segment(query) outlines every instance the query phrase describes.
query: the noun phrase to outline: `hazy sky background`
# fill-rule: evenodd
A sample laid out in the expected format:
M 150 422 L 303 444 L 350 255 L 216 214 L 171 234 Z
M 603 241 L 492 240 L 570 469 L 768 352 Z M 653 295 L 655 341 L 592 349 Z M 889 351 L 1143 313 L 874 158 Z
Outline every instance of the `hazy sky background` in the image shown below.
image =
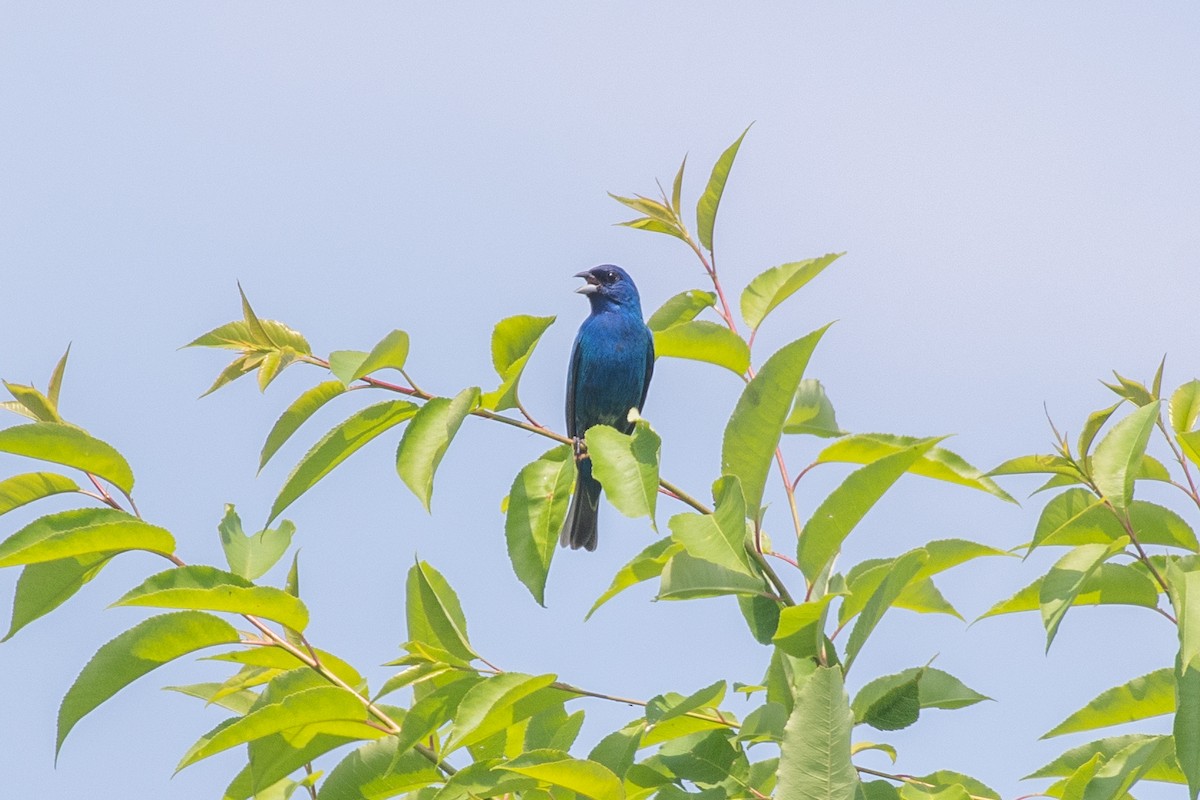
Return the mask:
M 732 293 L 774 264 L 844 250 L 849 254 L 766 321 L 755 359 L 836 318 L 812 364 L 848 430 L 957 435 L 949 446 L 982 467 L 1049 446 L 1043 402 L 1059 425 L 1075 433 L 1088 411 L 1112 402 L 1098 382 L 1111 368 L 1147 380 L 1165 352 L 1169 388 L 1200 373 L 1196 331 L 1200 203 L 1200 10 L 1191 3 L 826 4 L 339 4 L 113 2 L 98 4 L 4 3 L 0 17 L 0 377 L 40 385 L 71 341 L 63 413 L 124 452 L 136 471 L 142 513 L 176 533 L 185 560 L 223 565 L 215 528 L 225 502 L 235 502 L 250 526 L 262 518 L 291 466 L 323 431 L 365 402 L 361 394 L 332 403 L 256 479 L 257 451 L 276 416 L 322 373 L 296 366 L 260 397 L 251 378 L 197 401 L 225 361 L 220 353 L 176 348 L 237 314 L 239 279 L 260 314 L 298 327 L 319 351 L 367 348 L 396 326 L 412 333 L 411 374 L 434 392 L 494 386 L 488 342 L 495 321 L 519 313 L 559 316 L 526 372 L 521 395 L 536 415 L 559 428 L 568 347 L 587 309 L 572 274 L 602 262 L 623 264 L 637 279 L 647 314 L 679 290 L 707 287 L 693 257 L 678 241 L 612 226 L 630 215 L 604 193 L 650 192 L 690 154 L 685 194 L 692 206 L 718 153 L 754 120 L 722 203 L 716 236 L 720 269 Z M 635 697 L 760 677 L 769 651 L 751 640 L 732 600 L 650 604 L 650 586 L 626 592 L 584 625 L 581 617 L 618 567 L 654 538 L 648 526 L 603 508 L 598 553 L 558 553 L 543 611 L 511 574 L 498 507 L 516 470 L 546 448 L 544 440 L 469 419 L 441 467 L 430 517 L 394 474 L 395 432 L 372 444 L 292 507 L 313 641 L 363 667 L 377 687 L 403 639 L 403 577 L 416 553 L 442 570 L 460 593 L 477 649 L 505 669 L 555 673 L 580 686 Z M 850 685 L 930 660 L 997 700 L 959 712 L 929 711 L 915 727 L 893 736 L 863 729 L 860 737 L 898 746 L 898 771 L 963 770 L 1011 797 L 1046 785 L 1016 780 L 1087 735 L 1041 742 L 1036 738 L 1103 689 L 1171 662 L 1175 629 L 1149 611 L 1076 609 L 1047 657 L 1038 616 L 1016 615 L 974 624 L 895 611 L 867 647 Z M 242 762 L 240 751 L 209 759 L 169 779 L 177 759 L 221 714 L 157 686 L 223 678 L 220 664 L 179 662 L 144 679 L 82 721 L 53 767 L 54 717 L 62 695 L 95 649 L 146 614 L 103 607 L 162 564 L 143 554 L 121 557 L 69 604 L 0 647 L 0 779 L 9 797 L 216 798 Z M 1009 548 L 1029 538 L 1044 496 L 1016 508 L 971 491 L 906 477 L 851 538 L 842 563 L 901 552 L 931 539 L 958 535 Z M 664 436 L 663 475 L 702 496 L 719 470 L 719 433 L 740 383 L 715 366 L 661 360 L 645 413 Z M 943 578 L 942 590 L 969 620 L 1034 578 L 1050 561 L 979 561 Z M 584 743 L 636 716 L 635 709 L 590 702 Z M 833 466 L 800 484 L 804 517 L 845 471 Z M 803 466 L 820 444 L 798 438 L 786 444 L 791 464 Z M 1182 797 L 1182 788 L 1149 784 L 1138 798 Z M 786 525 L 775 480 L 768 526 Z M 5 536 L 32 516 L 13 512 L 0 521 Z M 0 475 L 25 470 L 29 463 L 0 457 Z M 5 570 L 0 590 L 10 596 L 18 571 Z M 1021 499 L 1037 484 L 1010 480 Z M 680 509 L 663 500 L 659 525 Z M 860 762 L 887 769 L 879 753 Z

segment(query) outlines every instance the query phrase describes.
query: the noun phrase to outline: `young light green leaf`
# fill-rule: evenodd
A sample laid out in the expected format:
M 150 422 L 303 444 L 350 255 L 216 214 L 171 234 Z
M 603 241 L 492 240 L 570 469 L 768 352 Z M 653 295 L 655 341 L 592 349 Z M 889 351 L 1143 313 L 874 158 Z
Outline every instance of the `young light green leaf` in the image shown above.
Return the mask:
M 494 328 L 491 345 L 494 368 L 501 379 L 501 384 L 497 389 L 482 396 L 481 405 L 486 408 L 498 411 L 518 407 L 518 386 L 521 374 L 545 330 L 555 321 L 556 317 L 538 317 L 526 315 L 518 315 L 501 320 Z
M 839 594 L 830 592 L 818 599 L 801 603 L 781 609 L 778 626 L 773 638 L 774 642 L 779 650 L 796 658 L 814 658 L 818 653 L 825 639 L 824 626 L 830 604 Z
M 1069 552 L 1056 563 L 1045 576 L 1040 586 L 1039 597 L 1043 622 L 1047 632 L 1047 651 L 1063 618 L 1072 605 L 1075 598 L 1084 588 L 1089 577 L 1095 574 L 1101 565 L 1114 555 L 1122 551 L 1129 543 L 1128 537 L 1122 537 L 1109 544 L 1094 544 L 1082 545 Z
M 783 433 L 788 434 L 804 434 L 817 436 L 823 438 L 831 438 L 846 435 L 837 424 L 834 409 L 820 381 L 813 379 L 802 379 L 799 384 L 793 407 L 784 424 Z
M 1085 800 L 1118 800 L 1126 796 L 1127 790 L 1135 783 L 1145 777 L 1150 770 L 1166 760 L 1172 754 L 1174 749 L 1169 738 L 1156 738 L 1130 744 L 1117 752 L 1100 766 L 1095 775 L 1088 784 L 1084 793 Z
M 723 476 L 714 485 L 713 489 L 716 511 L 711 514 L 684 513 L 673 516 L 669 521 L 672 536 L 690 555 L 757 578 L 759 573 L 752 565 L 746 546 L 747 531 L 745 502 L 738 479 L 732 476 Z
M 831 253 L 823 256 L 773 267 L 755 277 L 747 286 L 741 296 L 740 306 L 743 318 L 751 330 L 757 329 L 772 310 L 818 275 L 844 253 Z
M 162 687 L 166 691 L 172 691 L 202 700 L 208 703 L 218 705 L 240 715 L 245 714 L 257 699 L 258 694 L 248 689 L 231 694 L 217 696 L 224 684 L 214 682 L 207 682 L 194 684 Z
M 711 252 L 713 248 L 713 234 L 717 212 L 730 171 L 743 139 L 749 130 L 749 125 L 733 144 L 726 149 L 715 164 L 704 192 L 698 202 L 696 211 L 698 236 L 702 246 Z
M 393 330 L 374 346 L 363 362 L 359 364 L 352 375 L 352 381 L 383 369 L 403 370 L 409 351 L 409 335 L 401 330 Z
M 266 736 L 302 726 L 335 721 L 343 721 L 361 724 L 363 738 L 375 738 L 366 724 L 367 712 L 360 699 L 353 694 L 335 686 L 318 686 L 293 693 L 274 703 L 264 705 L 231 722 L 223 723 L 192 746 L 177 766 L 177 771 L 212 755 Z
M 1057 475 L 1078 480 L 1082 479 L 1079 472 L 1068 460 L 1060 456 L 1045 454 L 1033 454 L 1014 458 L 1004 462 L 986 473 L 989 476 L 1020 474 L 1046 474 Z
M 1131 747 L 1145 745 L 1151 750 L 1166 742 L 1167 754 L 1158 763 L 1152 766 L 1142 775 L 1143 779 L 1186 784 L 1186 779 L 1180 770 L 1174 756 L 1171 736 L 1128 734 L 1093 741 L 1066 751 L 1057 758 L 1024 778 L 1028 779 L 1072 776 L 1075 770 L 1099 754 L 1106 764 L 1119 753 Z
M 687 237 L 679 227 L 672 223 L 663 222 L 662 220 L 647 216 L 623 222 L 616 224 L 626 227 L 671 235 L 684 241 L 688 241 Z
M 459 660 L 464 666 L 479 656 L 470 646 L 467 634 L 466 623 L 458 597 L 445 579 L 437 570 L 425 562 L 418 561 L 409 571 L 406 586 L 406 607 L 409 640 L 426 643 L 442 649 Z
M 240 576 L 204 565 L 191 565 L 167 570 L 150 577 L 113 603 L 117 605 L 214 611 L 254 615 L 277 621 L 296 631 L 303 631 L 308 621 L 308 611 L 299 599 L 279 589 L 256 586 Z
M 844 540 L 870 509 L 896 481 L 941 440 L 932 438 L 914 443 L 864 466 L 852 473 L 822 502 L 804 528 L 805 532 L 798 545 L 798 560 L 800 568 L 810 580 L 816 577 L 840 549 Z
M 1118 384 L 1110 384 L 1102 381 L 1101 383 L 1118 395 L 1141 407 L 1148 405 L 1155 400 L 1154 395 L 1141 383 L 1125 377 L 1113 370 L 1113 374 L 1117 378 Z
M 204 660 L 222 661 L 283 671 L 295 670 L 307 666 L 291 652 L 281 647 L 265 647 L 259 646 L 249 649 L 232 651 L 209 656 Z M 354 689 L 365 692 L 367 684 L 364 678 L 352 665 L 335 655 L 320 649 L 315 648 L 311 651 L 316 654 L 323 666 Z
M 61 493 L 79 491 L 78 485 L 70 478 L 50 472 L 35 472 L 16 475 L 0 481 L 0 515 L 39 499 Z
M 563 691 L 548 688 L 558 678 L 551 674 L 535 676 L 509 672 L 490 678 L 475 685 L 463 698 L 454 717 L 451 730 L 443 746 L 442 752 L 447 753 L 465 746 L 470 746 L 530 718 L 535 714 L 555 706 L 561 708 L 564 701 L 572 696 Z
M 1072 714 L 1040 738 L 1045 739 L 1076 732 L 1091 730 L 1172 713 L 1176 708 L 1174 678 L 1171 668 L 1164 668 L 1134 679 L 1101 693 L 1082 708 Z
M 294 523 L 284 520 L 277 529 L 265 529 L 251 536 L 245 534 L 233 504 L 225 504 L 225 516 L 218 525 L 220 540 L 232 572 L 248 580 L 258 579 L 279 561 L 290 545 L 295 529 Z
M 1071 601 L 1071 606 L 1094 605 L 1130 605 L 1156 609 L 1158 603 L 1157 587 L 1147 574 L 1132 566 L 1114 563 L 1104 563 L 1083 581 L 1082 587 Z M 1004 614 L 1040 610 L 1040 597 L 1043 578 L 1039 577 L 1034 582 L 1020 590 L 1010 598 L 999 602 L 978 618 L 982 618 Z
M 1060 800 L 1084 800 L 1087 786 L 1095 775 L 1104 761 L 1104 757 L 1098 753 L 1081 765 L 1062 783 Z
M 764 595 L 769 592 L 763 579 L 749 576 L 691 556 L 685 552 L 677 552 L 663 568 L 658 599 L 669 600 L 680 600 L 729 595 Z
M 606 497 L 623 514 L 630 517 L 648 516 L 656 531 L 655 514 L 658 493 L 660 438 L 645 420 L 638 420 L 632 434 L 626 435 L 607 425 L 594 425 L 585 434 L 588 454 L 592 461 L 594 475 L 604 488 Z
M 551 561 L 568 508 L 575 470 L 572 448 L 568 445 L 562 445 L 545 453 L 538 459 L 522 468 L 515 478 L 510 491 L 505 523 L 505 533 L 509 557 L 516 575 L 529 590 L 540 605 L 545 606 L 545 585 Z
M 175 545 L 174 539 L 168 531 L 146 523 L 126 513 L 106 508 L 88 508 L 60 512 L 38 518 L 0 543 L 0 567 L 23 565 L 100 553 L 114 554 L 121 551 L 139 549 L 160 553 L 172 553 Z
M 745 341 L 726 327 L 713 322 L 693 320 L 676 324 L 654 333 L 654 346 L 656 357 L 672 357 L 702 361 L 724 367 L 740 376 L 745 374 L 750 364 L 750 351 Z
M 66 423 L 39 422 L 0 429 L 0 451 L 56 463 L 93 474 L 110 482 L 127 494 L 133 490 L 134 476 L 127 462 L 116 449 L 82 430 Z
M 845 647 L 845 670 L 848 671 L 870 634 L 886 612 L 926 564 L 929 558 L 928 553 L 922 549 L 917 549 L 904 554 L 895 560 L 888 574 L 868 600 L 857 620 Z
M 353 382 L 362 364 L 366 362 L 369 353 L 351 350 L 331 351 L 329 358 L 329 370 L 336 378 L 346 386 Z
M 322 800 L 358 800 L 399 796 L 439 782 L 443 777 L 434 764 L 413 750 L 398 751 L 396 737 L 386 737 L 377 741 L 368 743 L 353 751 L 336 765 L 322 784 L 318 796 Z
M 768 359 L 756 376 L 744 389 L 724 432 L 722 447 L 721 471 L 723 475 L 734 475 L 740 479 L 748 508 L 755 517 L 761 505 L 763 492 L 773 456 L 798 387 L 813 351 L 828 327 L 826 326 L 782 348 Z
M 328 402 L 346 391 L 346 386 L 340 379 L 321 383 L 307 390 L 289 406 L 272 427 L 262 448 L 259 467 L 260 471 L 285 442 L 318 410 Z
M 775 797 L 782 800 L 853 800 L 858 782 L 857 774 L 851 761 L 850 744 L 851 730 L 854 720 L 843 685 L 842 670 L 838 667 L 818 667 L 799 690 L 784 733 L 778 772 L 778 785 Z
M 1101 500 L 1084 488 L 1068 489 L 1054 497 L 1044 508 L 1038 522 L 1030 549 L 1040 546 L 1069 546 L 1093 543 L 1109 543 L 1127 534 L 1122 523 Z M 1185 520 L 1172 510 L 1149 502 L 1134 500 L 1127 509 L 1130 521 L 1142 543 L 1178 547 L 1195 552 L 1200 548 L 1195 533 Z
M 237 357 L 225 367 L 210 386 L 200 397 L 208 396 L 223 386 L 247 374 L 260 366 L 264 358 L 264 354 L 251 354 Z
M 955 453 L 940 447 L 933 447 L 923 454 L 909 469 L 910 473 L 976 489 L 987 492 L 1009 502 L 1016 501 L 981 471 L 972 466 Z M 817 462 L 839 462 L 863 464 L 873 463 L 886 455 L 896 453 L 927 440 L 911 437 L 886 434 L 859 434 L 840 439 L 826 447 L 817 457 Z
M 650 545 L 627 563 L 616 573 L 610 586 L 595 602 L 584 619 L 589 618 L 599 607 L 618 594 L 631 586 L 660 576 L 667 562 L 684 549 L 670 537 L 665 537 Z
M 513 762 L 498 768 L 537 779 L 539 781 L 577 793 L 593 800 L 625 800 L 625 793 L 621 781 L 606 767 L 596 762 L 571 758 L 546 763 L 517 765 Z
M 1119 402 L 1105 409 L 1098 410 L 1090 414 L 1078 438 L 1078 448 L 1081 459 L 1087 458 L 1092 442 L 1099 431 L 1112 415 L 1121 405 L 1123 401 Z
M 402 400 L 389 400 L 361 409 L 326 433 L 304 456 L 289 475 L 274 502 L 266 525 L 270 524 L 285 509 L 338 465 L 372 439 L 413 417 L 418 411 L 418 405 Z
M 663 331 L 675 325 L 691 321 L 700 313 L 706 309 L 715 305 L 716 301 L 716 294 L 712 292 L 694 289 L 685 291 L 670 298 L 657 310 L 650 317 L 647 321 L 647 327 L 653 332 Z
M 1188 780 L 1190 800 L 1195 800 L 1200 791 L 1200 660 L 1194 659 L 1185 663 L 1181 656 L 1177 656 L 1174 674 L 1174 696 L 1177 708 L 1173 724 L 1173 735 L 1177 760 Z M 1193 630 L 1185 633 L 1181 631 L 1181 637 L 1195 637 L 1199 632 L 1200 624 L 1193 619 L 1189 623 Z
M 922 776 L 917 776 L 919 780 L 935 788 L 928 790 L 930 795 L 920 795 L 924 797 L 934 797 L 944 800 L 960 797 L 964 800 L 972 798 L 983 798 L 987 800 L 1001 800 L 999 794 L 978 780 L 964 774 L 948 770 L 941 770 Z M 901 794 L 906 800 L 910 795 Z M 961 790 L 961 794 L 956 794 L 954 790 Z M 906 783 L 905 788 L 913 785 Z
M 67 349 L 57 363 L 50 377 L 47 392 L 47 397 L 53 407 L 57 410 L 59 403 L 59 398 L 66 366 L 70 351 L 71 346 L 69 343 Z
M 1158 419 L 1159 401 L 1153 401 L 1138 409 L 1117 423 L 1098 445 L 1091 461 L 1093 481 L 1101 494 L 1119 510 L 1126 508 L 1132 500 L 1137 472 L 1154 426 Z
M 396 465 L 399 476 L 421 501 L 427 512 L 430 508 L 435 473 L 450 444 L 465 418 L 479 403 L 480 393 L 477 387 L 466 388 L 453 398 L 437 397 L 428 401 L 422 406 L 406 429 L 397 451 Z
M 707 708 L 717 708 L 724 698 L 727 690 L 727 684 L 723 679 L 702 688 L 685 697 L 674 693 L 654 697 L 647 703 L 645 715 L 648 723 L 654 725 Z
M 134 680 L 159 666 L 183 655 L 211 646 L 236 643 L 239 638 L 236 630 L 223 620 L 203 612 L 183 611 L 151 617 L 118 636 L 100 648 L 73 683 L 63 700 L 58 715 L 56 753 L 60 750 L 67 735 L 79 720 Z
M 31 386 L 3 382 L 4 385 L 19 404 L 28 411 L 31 418 L 46 422 L 62 423 L 63 421 L 53 403 L 43 394 Z
M 208 347 L 239 351 L 254 350 L 258 346 L 247 323 L 243 320 L 237 320 L 219 326 L 188 343 L 183 347 Z
M 1185 433 L 1192 430 L 1200 417 L 1200 380 L 1194 379 L 1177 388 L 1170 398 L 1169 405 L 1169 418 L 1172 429 L 1177 433 Z
M 27 624 L 47 614 L 65 602 L 96 575 L 111 558 L 111 553 L 95 553 L 60 560 L 31 564 L 23 569 L 17 582 L 9 631 L 1 641 L 6 641 Z

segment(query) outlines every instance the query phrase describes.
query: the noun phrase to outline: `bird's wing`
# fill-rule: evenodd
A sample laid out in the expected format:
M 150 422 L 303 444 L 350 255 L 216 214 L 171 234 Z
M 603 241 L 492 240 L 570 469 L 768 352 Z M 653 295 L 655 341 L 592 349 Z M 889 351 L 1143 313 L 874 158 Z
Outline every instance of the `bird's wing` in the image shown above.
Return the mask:
M 582 348 L 578 336 L 572 350 L 567 379 L 565 410 L 567 435 L 572 438 L 577 437 L 576 424 L 576 383 L 579 370 L 579 363 L 581 359 Z
M 653 334 L 647 329 L 648 336 L 647 339 L 645 372 L 641 396 L 638 405 L 639 414 L 644 406 L 653 372 L 655 359 L 655 354 L 653 338 Z

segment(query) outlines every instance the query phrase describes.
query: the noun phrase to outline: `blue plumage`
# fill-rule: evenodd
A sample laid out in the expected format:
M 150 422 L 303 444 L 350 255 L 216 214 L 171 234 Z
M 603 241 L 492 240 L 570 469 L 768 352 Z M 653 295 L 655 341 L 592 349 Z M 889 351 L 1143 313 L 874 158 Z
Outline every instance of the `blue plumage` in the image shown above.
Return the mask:
M 628 419 L 630 409 L 643 407 L 653 370 L 654 358 L 653 336 L 643 320 L 638 292 L 632 280 L 622 268 L 611 265 L 602 265 L 576 275 L 588 281 L 578 291 L 588 297 L 592 311 L 580 328 L 573 347 L 567 382 L 566 417 L 568 435 L 579 441 L 593 425 L 606 424 L 628 434 L 634 428 Z M 575 491 L 560 538 L 561 545 L 594 550 L 597 544 L 597 519 L 601 485 L 593 478 L 590 459 L 577 457 L 578 472 Z

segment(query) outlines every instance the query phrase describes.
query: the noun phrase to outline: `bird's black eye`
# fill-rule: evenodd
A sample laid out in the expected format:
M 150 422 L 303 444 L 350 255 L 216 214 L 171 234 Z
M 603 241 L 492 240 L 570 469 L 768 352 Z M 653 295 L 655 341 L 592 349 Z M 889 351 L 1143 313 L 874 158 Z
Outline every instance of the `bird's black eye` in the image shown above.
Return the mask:
M 614 271 L 609 271 L 605 274 L 605 278 L 608 283 L 614 283 L 617 279 L 617 275 Z

